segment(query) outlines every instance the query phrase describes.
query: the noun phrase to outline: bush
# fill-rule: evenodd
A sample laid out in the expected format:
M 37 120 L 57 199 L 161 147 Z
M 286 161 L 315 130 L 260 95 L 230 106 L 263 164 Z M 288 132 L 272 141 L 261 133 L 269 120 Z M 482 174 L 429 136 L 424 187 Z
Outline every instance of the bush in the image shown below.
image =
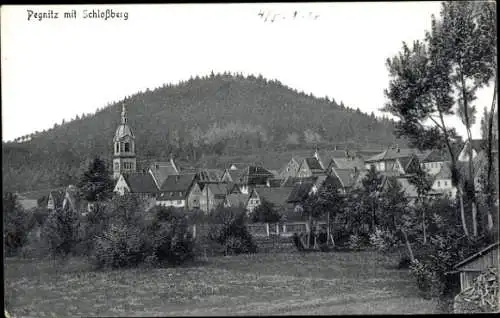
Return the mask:
M 359 235 L 355 234 L 353 234 L 349 236 L 348 247 L 353 250 L 358 251 L 361 249 L 362 243 L 362 239 Z
M 165 222 L 161 222 L 153 224 L 148 232 L 150 235 L 151 239 L 150 243 L 151 249 L 150 255 L 153 255 L 157 263 L 166 263 L 174 265 L 178 265 L 194 258 L 194 239 L 189 229 L 185 218 Z
M 252 237 L 248 230 L 245 223 L 246 219 L 244 210 L 238 209 L 219 208 L 214 211 L 211 217 L 215 224 L 212 225 L 210 231 L 210 239 L 213 241 L 218 243 L 222 248 L 225 255 L 229 255 L 245 253 L 255 253 L 257 249 Z
M 390 253 L 397 249 L 399 240 L 397 238 L 392 232 L 386 230 L 382 230 L 377 228 L 374 232 L 369 235 L 370 245 L 376 248 L 379 252 L 386 253 Z
M 141 232 L 139 228 L 122 224 L 112 224 L 102 235 L 97 237 L 95 242 L 94 257 L 94 264 L 99 268 L 105 267 L 110 268 L 115 268 L 128 267 L 137 265 L 143 261 L 147 255 L 147 250 L 145 237 Z
M 71 253 L 75 252 L 75 248 L 79 241 L 79 228 L 80 226 L 79 215 L 71 209 L 58 209 L 51 212 L 41 230 L 41 238 L 48 250 L 54 257 L 59 256 L 66 256 Z
M 3 223 L 4 247 L 6 256 L 10 256 L 18 254 L 23 246 L 27 245 L 28 239 L 28 234 L 35 225 L 36 221 L 32 214 L 21 207 L 16 196 L 10 193 L 6 193 L 3 197 Z
M 154 208 L 152 218 L 147 216 L 143 207 L 136 199 L 124 197 L 114 199 L 109 209 L 96 210 L 94 214 L 89 214 L 86 237 L 92 244 L 90 245 L 92 250 L 91 257 L 94 264 L 99 268 L 113 268 L 130 267 L 145 263 L 149 266 L 153 266 L 167 263 L 174 265 L 181 264 L 193 258 L 194 242 L 188 226 L 187 219 L 181 210 L 161 207 Z
M 267 200 L 263 199 L 260 205 L 254 209 L 250 216 L 251 221 L 255 223 L 276 223 L 281 220 L 281 216 L 276 210 L 273 204 Z

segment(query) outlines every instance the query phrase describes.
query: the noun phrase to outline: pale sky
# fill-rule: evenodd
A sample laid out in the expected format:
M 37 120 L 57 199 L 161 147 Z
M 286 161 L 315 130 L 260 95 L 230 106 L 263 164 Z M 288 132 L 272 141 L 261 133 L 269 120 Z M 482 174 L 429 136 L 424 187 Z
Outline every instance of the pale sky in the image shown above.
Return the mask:
M 166 83 L 175 83 L 193 76 L 225 71 L 260 74 L 269 79 L 276 79 L 293 88 L 321 97 L 328 96 L 367 113 L 383 114 L 377 111 L 386 101 L 383 91 L 388 85 L 389 79 L 385 61 L 400 50 L 402 41 L 410 42 L 423 37 L 430 24 L 431 14 L 439 15 L 440 2 L 365 2 L 361 3 L 299 3 L 126 5 L 20 6 L 1 6 L 2 83 L 2 139 L 6 141 L 36 131 L 51 128 L 54 124 L 85 113 L 93 113 L 96 109 L 148 88 L 152 89 Z M 116 12 L 128 12 L 128 19 L 83 19 L 84 9 L 112 9 Z M 59 19 L 28 20 L 28 10 L 59 12 Z M 480 91 L 477 105 L 480 110 L 491 103 L 492 88 Z M 274 23 L 266 22 L 257 15 L 261 10 L 280 14 Z M 63 19 L 63 12 L 77 9 L 77 19 Z M 475 126 L 472 136 L 479 138 L 479 125 Z M 293 19 L 293 11 L 298 11 L 297 18 Z

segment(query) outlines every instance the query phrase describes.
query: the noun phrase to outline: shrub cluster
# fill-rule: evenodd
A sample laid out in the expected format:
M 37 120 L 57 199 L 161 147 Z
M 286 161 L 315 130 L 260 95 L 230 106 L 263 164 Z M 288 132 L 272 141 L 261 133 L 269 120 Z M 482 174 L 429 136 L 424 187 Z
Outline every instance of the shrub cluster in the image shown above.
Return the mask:
M 218 208 L 212 212 L 211 217 L 212 227 L 211 225 L 209 238 L 221 246 L 224 255 L 229 255 L 247 253 L 254 253 L 257 251 L 257 247 L 246 225 L 246 215 L 244 211 L 240 209 Z
M 115 268 L 135 266 L 142 263 L 147 263 L 151 265 L 169 264 L 176 265 L 181 264 L 193 258 L 194 240 L 189 230 L 187 219 L 181 212 L 161 207 L 152 211 L 153 215 L 149 218 L 145 211 L 141 211 L 140 204 L 132 199 L 119 198 L 114 200 L 109 224 L 103 226 L 102 234 L 94 234 L 94 241 L 92 256 L 93 263 L 99 267 L 106 267 Z M 139 214 L 130 209 L 138 209 Z
M 10 192 L 3 195 L 3 231 L 4 247 L 6 256 L 12 256 L 18 254 L 21 250 L 28 242 L 29 234 L 36 224 L 36 220 L 30 212 L 22 208 L 19 203 L 16 196 Z

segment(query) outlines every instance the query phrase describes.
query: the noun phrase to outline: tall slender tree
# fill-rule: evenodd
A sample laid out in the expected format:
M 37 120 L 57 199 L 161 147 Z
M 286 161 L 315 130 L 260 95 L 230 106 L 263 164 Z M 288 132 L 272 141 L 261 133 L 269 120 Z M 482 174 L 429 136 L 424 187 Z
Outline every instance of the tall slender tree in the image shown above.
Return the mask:
M 450 154 L 453 185 L 457 187 L 457 194 L 459 199 L 462 222 L 465 234 L 469 235 L 465 218 L 464 204 L 463 204 L 465 176 L 461 176 L 458 170 L 455 153 L 452 146 L 457 140 L 456 131 L 448 126 L 444 116 L 459 114 L 466 129 L 468 141 L 472 140 L 470 129 L 474 121 L 474 104 L 477 90 L 487 84 L 492 79 L 493 50 L 489 32 L 491 28 L 483 17 L 489 14 L 488 7 L 470 2 L 446 2 L 442 4 L 441 19 L 432 18 L 431 31 L 426 32 L 425 42 L 415 41 L 411 49 L 405 42 L 399 55 L 387 60 L 387 64 L 391 78 L 388 88 L 385 92 L 389 101 L 383 109 L 399 118 L 396 129 L 397 134 L 409 137 L 411 144 L 421 149 L 439 149 L 446 148 Z M 470 191 L 472 197 L 473 235 L 477 236 L 477 208 L 474 191 Z M 472 182 L 474 174 L 471 155 L 469 155 L 468 178 Z
M 91 205 L 97 202 L 104 201 L 111 197 L 114 183 L 110 176 L 110 172 L 108 170 L 104 161 L 98 157 L 95 157 L 90 163 L 88 168 L 82 175 L 78 184 L 79 191 L 85 200 L 89 202 Z

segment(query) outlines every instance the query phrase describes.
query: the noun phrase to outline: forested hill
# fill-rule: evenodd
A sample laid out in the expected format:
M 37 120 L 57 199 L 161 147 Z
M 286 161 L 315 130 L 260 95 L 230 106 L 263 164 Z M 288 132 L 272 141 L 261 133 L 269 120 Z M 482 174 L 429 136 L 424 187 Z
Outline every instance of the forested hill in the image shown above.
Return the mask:
M 128 111 L 129 123 L 136 135 L 136 145 L 138 160 L 167 158 L 171 152 L 179 159 L 194 164 L 203 155 L 228 155 L 245 152 L 251 153 L 281 149 L 323 147 L 349 142 L 360 147 L 366 144 L 386 145 L 394 142 L 393 122 L 385 119 L 381 120 L 325 98 L 319 98 L 296 91 L 274 80 L 267 80 L 261 77 L 224 74 L 197 77 L 175 85 L 165 85 L 157 89 L 141 92 L 98 110 L 95 114 L 78 116 L 73 120 L 55 126 L 50 130 L 33 134 L 31 140 L 20 143 L 3 143 L 3 189 L 22 191 L 44 187 L 54 187 L 72 182 L 88 159 L 97 155 L 109 160 L 111 156 L 113 135 L 120 120 L 121 104 L 125 103 Z

